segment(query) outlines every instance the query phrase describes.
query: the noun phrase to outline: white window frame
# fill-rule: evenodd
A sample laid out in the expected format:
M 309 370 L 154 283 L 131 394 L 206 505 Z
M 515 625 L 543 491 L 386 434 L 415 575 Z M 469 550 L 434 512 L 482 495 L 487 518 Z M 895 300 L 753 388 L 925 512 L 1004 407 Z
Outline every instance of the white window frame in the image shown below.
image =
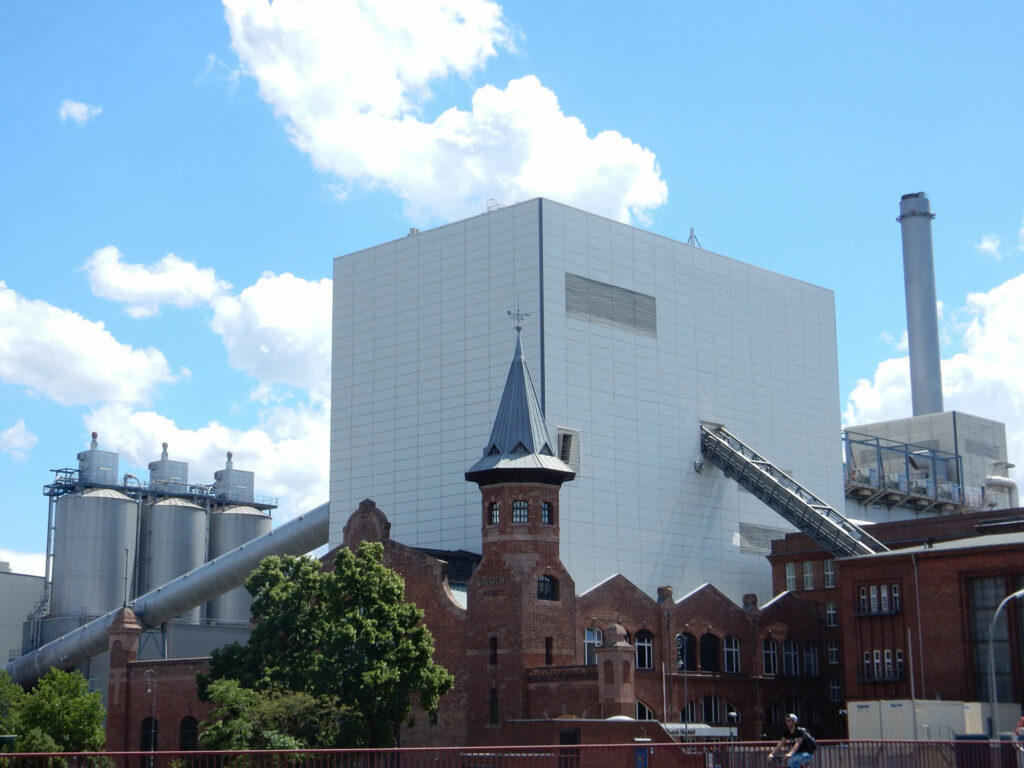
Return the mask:
M 869 603 L 870 613 L 874 614 L 878 613 L 878 589 L 877 585 L 869 585 Z
M 778 649 L 777 642 L 771 638 L 765 638 L 762 642 L 762 665 L 764 674 L 773 676 L 778 675 Z
M 803 564 L 803 590 L 808 591 L 814 589 L 814 576 L 813 569 L 814 563 L 811 561 L 805 561 Z
M 787 639 L 783 643 L 782 662 L 783 660 L 782 671 L 782 675 L 795 676 L 799 674 L 799 667 L 798 663 L 799 655 L 799 650 L 797 642 L 791 639 Z
M 882 584 L 880 587 L 880 611 L 883 613 L 889 613 L 890 609 L 889 592 L 888 585 Z
M 827 589 L 835 588 L 835 559 L 829 559 L 824 561 L 823 565 L 824 579 L 824 587 Z
M 839 680 L 833 679 L 829 680 L 830 700 L 833 702 L 839 702 L 841 699 L 841 688 Z
M 828 657 L 827 655 L 828 664 L 840 664 L 840 645 L 838 640 L 829 640 L 827 648 Z
M 513 501 L 512 506 L 512 522 L 516 524 L 529 523 L 529 505 L 528 500 L 518 499 Z
M 723 650 L 724 672 L 736 674 L 741 672 L 740 649 L 740 644 L 738 638 L 734 636 L 726 636 L 723 640 Z
M 838 607 L 836 602 L 830 602 L 832 601 L 826 603 L 826 626 L 833 627 L 838 626 Z
M 635 661 L 636 669 L 653 669 L 653 635 L 647 630 L 639 630 L 635 636 L 635 650 L 636 656 Z
M 586 666 L 592 666 L 597 664 L 596 650 L 603 643 L 603 633 L 598 627 L 589 627 L 585 630 L 584 647 L 584 662 Z
M 790 562 L 785 564 L 785 587 L 786 591 L 796 591 L 796 563 Z

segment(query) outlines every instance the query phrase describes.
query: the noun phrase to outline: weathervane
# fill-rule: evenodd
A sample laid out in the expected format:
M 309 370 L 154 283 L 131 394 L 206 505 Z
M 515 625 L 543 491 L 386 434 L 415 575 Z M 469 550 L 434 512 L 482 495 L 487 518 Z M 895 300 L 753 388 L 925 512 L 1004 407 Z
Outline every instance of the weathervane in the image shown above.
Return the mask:
M 515 311 L 509 310 L 508 309 L 507 314 L 515 323 L 515 328 L 517 332 L 522 331 L 522 320 L 529 316 L 529 314 L 521 312 L 518 299 L 517 300 Z

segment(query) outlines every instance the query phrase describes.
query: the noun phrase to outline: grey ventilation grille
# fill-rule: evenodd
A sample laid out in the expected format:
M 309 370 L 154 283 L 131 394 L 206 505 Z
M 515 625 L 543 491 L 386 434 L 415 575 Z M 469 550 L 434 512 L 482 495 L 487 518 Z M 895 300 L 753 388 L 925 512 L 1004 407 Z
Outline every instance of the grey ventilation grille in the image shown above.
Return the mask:
M 784 538 L 788 531 L 772 527 L 740 522 L 738 534 L 738 542 L 741 552 L 750 554 L 761 555 L 771 554 L 771 540 Z
M 567 316 L 608 326 L 626 329 L 640 334 L 657 337 L 655 297 L 572 274 L 565 273 L 565 296 Z

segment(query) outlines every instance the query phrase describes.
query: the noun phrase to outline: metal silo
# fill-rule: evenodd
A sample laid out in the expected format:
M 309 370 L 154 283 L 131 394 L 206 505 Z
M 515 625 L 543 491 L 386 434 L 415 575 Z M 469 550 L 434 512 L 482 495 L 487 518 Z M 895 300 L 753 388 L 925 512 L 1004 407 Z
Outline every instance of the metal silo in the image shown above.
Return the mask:
M 205 561 L 206 509 L 186 499 L 180 498 L 167 498 L 145 506 L 143 510 L 143 534 L 140 543 L 142 558 L 140 570 L 145 592 L 153 590 L 202 565 Z M 198 623 L 201 616 L 201 607 L 195 607 L 181 616 L 188 621 Z
M 135 558 L 138 503 L 119 491 L 107 488 L 88 488 L 58 498 L 55 507 L 53 546 L 53 575 L 50 616 L 97 616 L 123 604 L 126 596 L 126 561 L 129 575 Z
M 236 505 L 213 510 L 210 515 L 210 556 L 211 560 L 270 531 L 271 527 L 271 518 L 267 512 L 245 505 Z M 251 598 L 245 587 L 238 587 L 215 598 L 207 604 L 207 617 L 215 621 L 248 623 L 250 619 Z

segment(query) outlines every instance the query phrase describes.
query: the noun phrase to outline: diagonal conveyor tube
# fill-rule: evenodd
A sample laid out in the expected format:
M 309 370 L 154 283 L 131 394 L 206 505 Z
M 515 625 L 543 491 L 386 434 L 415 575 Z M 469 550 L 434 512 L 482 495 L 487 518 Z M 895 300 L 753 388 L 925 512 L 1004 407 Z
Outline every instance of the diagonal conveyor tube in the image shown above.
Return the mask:
M 156 627 L 170 619 L 242 584 L 265 556 L 287 554 L 302 555 L 328 542 L 329 505 L 325 503 L 304 514 L 135 599 L 131 605 L 141 625 L 146 628 Z M 30 685 L 53 667 L 66 669 L 106 650 L 108 646 L 107 629 L 121 609 L 117 608 L 9 663 L 4 668 L 14 681 L 24 686 Z

